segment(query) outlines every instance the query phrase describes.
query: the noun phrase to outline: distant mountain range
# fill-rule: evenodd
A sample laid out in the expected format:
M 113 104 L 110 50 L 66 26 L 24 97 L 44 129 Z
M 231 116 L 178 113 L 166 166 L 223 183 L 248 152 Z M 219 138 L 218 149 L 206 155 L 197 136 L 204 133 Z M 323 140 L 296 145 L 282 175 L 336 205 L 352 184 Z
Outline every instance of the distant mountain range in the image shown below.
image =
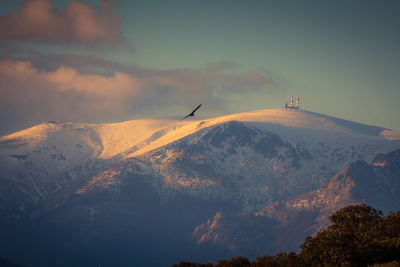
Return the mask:
M 167 266 L 183 260 L 200 262 L 240 255 L 250 257 L 297 249 L 307 236 L 326 226 L 328 215 L 346 205 L 363 202 L 386 212 L 400 209 L 400 133 L 301 110 L 271 109 L 243 113 L 207 119 L 193 118 L 182 122 L 174 118 L 138 120 L 112 124 L 89 124 L 52 121 L 0 138 L 0 227 L 2 257 L 31 266 L 86 266 L 99 264 L 113 266 L 139 265 L 144 266 Z

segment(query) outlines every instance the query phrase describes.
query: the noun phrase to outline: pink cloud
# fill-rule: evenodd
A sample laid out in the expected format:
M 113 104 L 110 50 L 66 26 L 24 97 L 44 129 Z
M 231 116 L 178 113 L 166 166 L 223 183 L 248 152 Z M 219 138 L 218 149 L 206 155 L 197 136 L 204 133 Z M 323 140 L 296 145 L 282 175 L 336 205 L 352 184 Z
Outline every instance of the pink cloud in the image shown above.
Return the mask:
M 27 95 L 36 99 L 35 92 L 39 87 L 53 93 L 71 92 L 77 95 L 90 98 L 96 102 L 96 107 L 94 107 L 92 112 L 96 112 L 101 109 L 107 106 L 118 112 L 123 108 L 125 99 L 140 98 L 145 95 L 143 83 L 139 80 L 125 73 L 115 72 L 113 76 L 106 76 L 94 74 L 82 74 L 70 67 L 66 67 L 62 66 L 54 71 L 49 71 L 39 70 L 33 67 L 29 61 L 20 61 L 9 60 L 0 62 L 0 80 L 3 84 L 4 96 L 3 100 L 10 96 L 15 98 L 10 100 L 14 101 Z M 19 90 L 17 95 L 12 93 Z M 23 91 L 24 95 L 20 95 L 21 91 Z M 38 98 L 42 97 L 39 94 Z
M 87 44 L 93 44 L 99 42 L 103 42 L 111 44 L 116 44 L 120 43 L 122 38 L 121 21 L 118 17 L 112 14 L 113 4 L 114 1 L 101 0 L 101 10 L 97 10 L 87 4 L 72 0 L 62 12 L 57 11 L 50 0 L 26 0 L 18 10 L 7 14 L 0 17 L 0 40 L 30 40 L 50 42 L 80 43 Z

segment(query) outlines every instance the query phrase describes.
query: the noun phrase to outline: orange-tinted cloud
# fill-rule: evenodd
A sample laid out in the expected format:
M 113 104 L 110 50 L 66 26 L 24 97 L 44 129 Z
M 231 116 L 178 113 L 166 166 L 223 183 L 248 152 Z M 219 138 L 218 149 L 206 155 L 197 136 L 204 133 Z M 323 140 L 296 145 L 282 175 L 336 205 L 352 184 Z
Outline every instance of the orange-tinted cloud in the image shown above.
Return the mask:
M 33 100 L 37 98 L 40 99 L 42 95 L 36 95 L 36 89 L 40 88 L 54 94 L 61 94 L 65 92 L 69 92 L 82 97 L 91 99 L 90 103 L 95 103 L 92 108 L 89 104 L 86 110 L 92 113 L 100 112 L 102 109 L 109 108 L 111 113 L 117 114 L 123 110 L 125 101 L 134 98 L 139 99 L 145 95 L 143 83 L 135 78 L 125 73 L 115 72 L 113 76 L 106 76 L 94 74 L 81 74 L 71 67 L 66 67 L 62 66 L 54 71 L 45 71 L 34 68 L 29 61 L 20 61 L 8 60 L 0 62 L 0 79 L 3 85 L 2 99 L 12 102 L 17 102 L 22 98 L 29 96 Z
M 89 5 L 75 0 L 72 0 L 63 11 L 59 12 L 53 5 L 51 0 L 26 0 L 17 11 L 11 12 L 0 17 L 0 40 L 31 40 L 49 42 L 56 42 L 92 44 L 99 42 L 114 44 L 120 43 L 122 39 L 121 22 L 120 18 L 112 14 L 113 1 L 101 0 L 101 10 L 95 9 Z

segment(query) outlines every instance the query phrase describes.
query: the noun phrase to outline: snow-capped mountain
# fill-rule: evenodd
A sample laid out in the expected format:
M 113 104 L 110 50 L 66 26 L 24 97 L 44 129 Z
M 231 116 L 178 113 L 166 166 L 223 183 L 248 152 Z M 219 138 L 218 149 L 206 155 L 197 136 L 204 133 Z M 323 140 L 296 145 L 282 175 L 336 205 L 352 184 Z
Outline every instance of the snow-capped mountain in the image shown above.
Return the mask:
M 92 124 L 57 122 L 52 121 L 0 138 L 0 215 L 3 219 L 3 227 L 24 229 L 26 222 L 40 234 L 44 225 L 52 231 L 66 233 L 61 240 L 70 244 L 66 251 L 74 251 L 86 246 L 104 249 L 108 243 L 119 240 L 134 247 L 138 245 L 134 240 L 153 240 L 162 235 L 167 245 L 174 240 L 184 244 L 186 255 L 198 255 L 189 249 L 199 245 L 191 238 L 194 229 L 219 212 L 252 214 L 276 202 L 290 201 L 321 187 L 332 177 L 350 163 L 362 160 L 375 164 L 389 164 L 383 155 L 400 147 L 400 133 L 377 127 L 369 126 L 306 111 L 283 109 L 270 109 L 236 114 L 213 118 L 179 121 L 175 118 L 147 119 L 111 124 Z M 173 262 L 181 259 L 171 246 L 170 254 L 159 257 Z M 121 237 L 122 231 L 133 240 Z M 8 245 L 8 251 L 12 260 L 12 251 Z M 224 257 L 221 253 L 214 255 L 219 258 Z M 20 247 L 16 244 L 13 251 L 17 251 Z M 207 244 L 204 249 L 211 253 Z M 76 244 L 82 238 L 86 241 Z M 205 227 L 197 232 L 205 232 Z

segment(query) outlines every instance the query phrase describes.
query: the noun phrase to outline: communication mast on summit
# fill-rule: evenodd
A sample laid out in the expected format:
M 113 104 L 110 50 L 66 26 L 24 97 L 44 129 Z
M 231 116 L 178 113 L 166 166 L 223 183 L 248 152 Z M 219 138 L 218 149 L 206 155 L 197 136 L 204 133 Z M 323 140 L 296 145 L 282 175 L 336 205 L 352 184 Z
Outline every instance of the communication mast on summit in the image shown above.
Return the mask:
M 285 108 L 288 109 L 300 109 L 300 99 L 297 95 L 296 100 L 296 104 L 294 104 L 294 101 L 292 95 L 290 99 L 290 103 L 289 105 L 286 101 L 285 104 Z

